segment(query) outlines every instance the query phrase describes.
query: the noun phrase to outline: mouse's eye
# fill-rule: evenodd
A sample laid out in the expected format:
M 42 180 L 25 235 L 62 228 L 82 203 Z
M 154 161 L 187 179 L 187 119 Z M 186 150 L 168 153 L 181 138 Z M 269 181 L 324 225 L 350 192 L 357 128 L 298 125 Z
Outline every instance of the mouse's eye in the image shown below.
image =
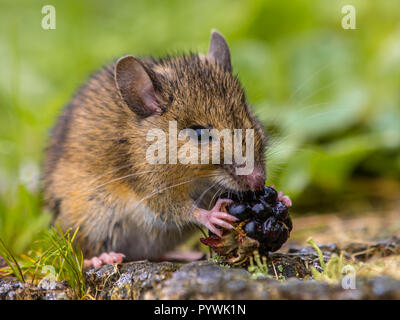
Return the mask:
M 197 136 L 197 140 L 200 142 L 207 142 L 212 140 L 212 136 L 209 128 L 206 128 L 202 126 L 196 125 L 189 128 L 193 130 L 194 130 Z

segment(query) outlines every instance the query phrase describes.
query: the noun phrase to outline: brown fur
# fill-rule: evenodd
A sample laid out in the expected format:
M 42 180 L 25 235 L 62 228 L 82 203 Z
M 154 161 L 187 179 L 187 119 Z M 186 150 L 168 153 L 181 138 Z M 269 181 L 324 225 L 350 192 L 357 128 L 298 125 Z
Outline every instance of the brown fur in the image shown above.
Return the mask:
M 230 128 L 254 128 L 256 132 L 255 143 L 256 163 L 264 168 L 265 135 L 260 125 L 246 102 L 245 95 L 238 80 L 231 72 L 208 57 L 193 55 L 161 59 L 141 59 L 142 64 L 155 83 L 155 88 L 161 99 L 163 114 L 146 117 L 140 117 L 129 109 L 119 93 L 115 83 L 114 74 L 115 63 L 102 69 L 90 78 L 86 85 L 82 87 L 64 110 L 55 127 L 47 150 L 44 166 L 44 194 L 47 205 L 56 215 L 56 222 L 61 224 L 63 229 L 79 227 L 79 241 L 86 254 L 90 256 L 113 250 L 126 254 L 128 259 L 157 258 L 174 247 L 193 231 L 195 198 L 213 184 L 217 178 L 221 180 L 215 188 L 211 188 L 198 206 L 208 207 L 215 193 L 223 189 L 247 189 L 240 181 L 231 175 L 229 165 L 167 165 L 150 165 L 145 160 L 146 150 L 150 143 L 145 140 L 148 129 L 159 128 L 168 133 L 168 120 L 177 120 L 179 130 L 197 125 L 219 129 Z M 214 173 L 217 177 L 206 177 Z

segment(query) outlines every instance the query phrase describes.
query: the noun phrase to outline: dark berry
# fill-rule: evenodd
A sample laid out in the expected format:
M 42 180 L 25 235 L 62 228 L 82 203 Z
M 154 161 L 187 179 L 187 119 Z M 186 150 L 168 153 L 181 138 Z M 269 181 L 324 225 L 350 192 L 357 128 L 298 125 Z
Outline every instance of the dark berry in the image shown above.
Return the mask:
M 280 235 L 281 229 L 277 221 L 274 217 L 270 217 L 264 222 L 263 227 L 263 231 L 264 239 L 267 241 L 272 242 L 276 241 L 279 237 Z
M 286 242 L 293 227 L 291 219 L 289 215 L 289 210 L 283 202 L 277 202 L 278 194 L 276 190 L 270 187 L 264 187 L 263 190 L 238 192 L 227 192 L 220 197 L 233 200 L 233 203 L 227 206 L 227 212 L 236 217 L 241 221 L 246 221 L 243 230 L 249 238 L 253 238 L 259 242 L 259 249 L 260 253 L 265 255 L 281 248 L 284 243 Z
M 279 237 L 275 240 L 274 244 L 277 244 L 275 245 L 280 247 L 278 249 L 286 242 L 289 237 L 289 232 L 285 226 L 281 223 L 278 224 L 279 232 Z
M 234 192 L 227 192 L 223 193 L 220 197 L 220 198 L 225 199 L 230 199 L 234 201 L 235 202 L 239 201 L 239 195 Z
M 276 201 L 277 201 L 277 197 L 278 195 L 275 189 L 266 186 L 265 188 L 264 186 L 264 193 L 262 196 L 265 201 L 269 204 L 271 205 L 275 205 Z
M 245 193 L 245 197 L 246 201 L 250 202 L 253 201 L 257 201 L 257 197 L 258 199 L 256 192 L 252 191 L 248 191 Z
M 241 203 L 233 203 L 227 207 L 227 210 L 229 213 L 237 218 L 242 221 L 250 217 L 251 216 L 250 211 L 250 207 L 249 209 L 248 205 Z
M 254 214 L 257 215 L 261 214 L 264 210 L 264 207 L 262 203 L 255 203 L 257 204 L 253 205 L 251 209 Z
M 243 229 L 248 237 L 258 240 L 262 238 L 263 235 L 262 230 L 262 225 L 256 221 L 255 220 L 251 220 L 245 225 Z
M 275 234 L 277 236 L 274 240 L 270 239 L 266 239 L 262 242 L 260 244 L 259 250 L 260 254 L 264 254 L 265 255 L 269 252 L 271 252 L 279 250 L 289 237 L 289 232 L 285 226 L 281 223 L 277 222 L 271 229 L 272 231 L 273 229 L 277 230 Z
M 270 216 L 271 216 L 272 211 L 269 205 L 267 203 L 266 207 L 260 202 L 255 204 L 254 204 L 251 209 L 252 213 L 256 219 L 260 221 L 264 221 L 266 219 Z
M 286 219 L 283 221 L 287 227 L 290 233 L 292 231 L 293 227 L 292 221 L 289 215 L 287 218 L 288 219 Z
M 283 241 L 286 241 L 289 236 L 289 231 L 287 227 L 288 226 L 286 226 L 281 222 L 279 222 L 279 224 L 281 231 L 281 235 L 284 236 L 285 236 L 285 240 Z
M 275 217 L 279 220 L 283 221 L 288 218 L 288 209 L 284 203 L 282 202 L 278 202 L 274 208 L 273 206 L 273 212 Z
M 265 192 L 264 187 L 263 189 L 254 191 L 253 193 L 254 193 L 256 198 L 258 199 L 264 196 Z
M 273 209 L 270 204 L 268 204 L 265 200 L 261 198 L 260 201 L 263 205 L 264 206 L 264 210 L 266 211 L 267 216 L 266 218 L 273 215 Z
M 241 192 L 237 193 L 236 195 L 239 200 L 237 201 L 246 201 L 247 196 L 246 195 L 245 193 Z

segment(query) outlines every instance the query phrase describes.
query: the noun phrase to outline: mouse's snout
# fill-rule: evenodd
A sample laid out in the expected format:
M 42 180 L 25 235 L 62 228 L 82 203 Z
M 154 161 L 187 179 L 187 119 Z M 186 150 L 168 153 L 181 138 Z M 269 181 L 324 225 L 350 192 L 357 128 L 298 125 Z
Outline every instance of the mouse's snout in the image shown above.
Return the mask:
M 266 175 L 265 171 L 262 167 L 256 166 L 255 166 L 251 172 L 251 173 L 243 175 L 237 175 L 236 173 L 236 179 L 242 183 L 240 184 L 247 186 L 249 190 L 250 189 L 254 191 L 257 190 L 262 190 L 265 184 L 266 179 Z M 235 168 L 241 167 L 243 166 L 240 166 L 234 165 Z
M 245 176 L 244 175 L 244 180 L 251 190 L 260 190 L 264 187 L 265 183 L 265 175 L 264 170 L 263 170 L 259 168 L 255 167 L 251 173 Z

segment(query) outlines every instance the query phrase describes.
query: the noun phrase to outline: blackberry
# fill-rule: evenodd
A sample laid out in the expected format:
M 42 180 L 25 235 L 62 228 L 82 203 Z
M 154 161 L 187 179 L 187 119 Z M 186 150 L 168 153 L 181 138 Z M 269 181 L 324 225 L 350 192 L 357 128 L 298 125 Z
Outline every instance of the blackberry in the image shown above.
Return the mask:
M 257 240 L 260 244 L 259 249 L 261 253 L 265 254 L 269 251 L 276 251 L 286 242 L 293 227 L 291 219 L 289 215 L 289 211 L 284 203 L 278 201 L 278 194 L 276 190 L 270 187 L 264 187 L 264 189 L 259 191 L 250 191 L 242 192 L 238 194 L 230 193 L 223 195 L 235 201 L 227 207 L 227 211 L 242 221 L 246 222 L 243 229 L 248 237 Z
M 275 225 L 274 225 L 272 229 L 273 231 L 273 235 L 274 241 L 270 238 L 262 242 L 261 241 L 260 247 L 259 249 L 261 254 L 265 254 L 269 251 L 275 251 L 279 249 L 287 240 L 289 236 L 289 231 L 283 224 L 279 223 Z
M 291 218 L 290 219 L 289 215 L 287 219 L 283 221 L 284 223 L 288 228 L 289 232 L 291 232 L 293 228 L 293 226 Z
M 262 221 L 266 219 L 271 215 L 272 209 L 267 203 L 265 207 L 262 202 L 258 203 L 257 203 L 252 206 L 251 210 L 255 218 Z
M 242 221 L 247 219 L 251 217 L 251 212 L 250 207 L 246 204 L 239 202 L 240 203 L 235 202 L 230 205 L 227 208 L 228 213 L 234 216 L 240 220 Z
M 279 238 L 281 231 L 280 224 L 274 217 L 270 217 L 264 222 L 263 227 L 263 231 L 264 239 L 269 242 L 273 242 L 277 240 Z
M 222 258 L 222 261 L 236 265 L 240 265 L 248 261 L 248 257 L 253 254 L 254 250 L 259 250 L 260 255 L 266 255 L 270 252 L 279 250 L 288 239 L 293 227 L 288 208 L 283 202 L 278 201 L 278 194 L 276 190 L 270 187 L 265 187 L 261 190 L 257 191 L 249 191 L 237 193 L 229 192 L 225 193 L 220 198 L 231 199 L 233 202 L 226 207 L 227 212 L 240 220 L 234 223 L 235 228 L 231 231 L 225 229 L 221 237 L 210 232 L 210 237 L 200 239 L 201 242 L 211 247 L 216 254 Z
M 262 203 L 256 203 L 251 209 L 253 213 L 257 215 L 261 214 L 264 210 L 264 207 Z
M 258 240 L 261 240 L 263 237 L 263 229 L 261 224 L 255 220 L 250 220 L 243 228 L 243 229 L 248 237 Z
M 288 209 L 284 203 L 279 201 L 273 209 L 274 216 L 279 220 L 283 221 L 287 219 L 288 217 Z
M 277 202 L 277 200 L 278 194 L 276 190 L 270 187 L 264 187 L 264 191 L 262 197 L 268 204 L 273 205 Z
M 258 197 L 256 192 L 250 191 L 248 191 L 243 193 L 243 197 L 244 201 L 249 202 L 257 201 Z

